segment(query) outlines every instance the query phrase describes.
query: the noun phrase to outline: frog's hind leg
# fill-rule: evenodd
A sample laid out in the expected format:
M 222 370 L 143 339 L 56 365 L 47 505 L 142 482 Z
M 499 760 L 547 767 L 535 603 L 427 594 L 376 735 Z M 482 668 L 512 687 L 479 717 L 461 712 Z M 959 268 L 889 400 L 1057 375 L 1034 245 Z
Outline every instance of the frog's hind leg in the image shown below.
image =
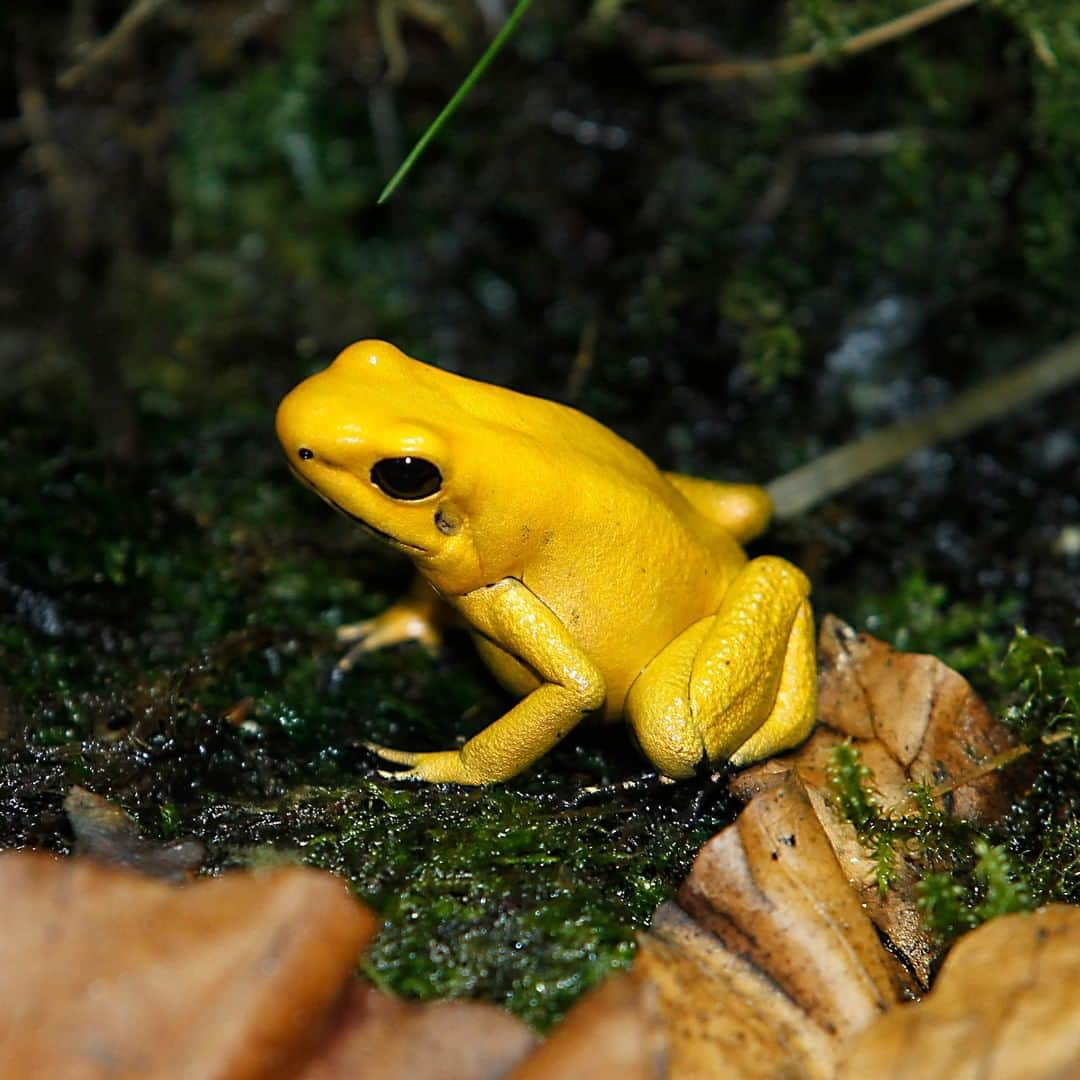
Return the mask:
M 758 536 L 766 528 L 772 513 L 772 502 L 766 490 L 758 485 L 723 483 L 675 473 L 664 473 L 665 478 L 706 518 L 722 527 L 741 543 Z
M 645 755 L 667 776 L 686 778 L 701 768 L 729 761 L 741 765 L 795 745 L 807 737 L 816 713 L 816 679 L 813 640 L 813 619 L 808 601 L 809 583 L 800 571 L 782 559 L 767 557 L 752 560 L 733 581 L 717 613 L 690 626 L 652 661 L 631 688 L 626 707 L 631 727 Z

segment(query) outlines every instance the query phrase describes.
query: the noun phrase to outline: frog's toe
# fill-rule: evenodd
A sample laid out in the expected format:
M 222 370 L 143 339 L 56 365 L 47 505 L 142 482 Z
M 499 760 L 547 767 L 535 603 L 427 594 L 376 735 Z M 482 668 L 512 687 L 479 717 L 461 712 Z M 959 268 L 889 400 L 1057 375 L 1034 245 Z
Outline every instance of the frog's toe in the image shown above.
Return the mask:
M 399 772 L 381 771 L 380 774 L 397 780 L 414 780 L 435 783 L 452 783 L 471 786 L 490 782 L 497 779 L 467 766 L 459 750 L 417 753 L 406 751 L 393 750 L 371 744 L 364 744 L 384 760 L 411 767 Z
M 363 640 L 369 636 L 377 623 L 377 617 L 339 626 L 335 632 L 335 638 L 341 644 L 353 644 Z
M 424 755 L 420 753 L 384 747 L 371 742 L 363 742 L 364 747 L 384 760 L 402 765 L 415 766 Z M 398 778 L 408 774 L 405 773 L 398 772 L 387 774 Z
M 374 774 L 383 779 L 398 782 L 414 782 L 418 783 L 422 782 L 421 778 L 415 774 L 414 769 L 409 769 L 397 771 L 377 769 Z
M 338 667 L 346 670 L 365 654 L 404 643 L 415 642 L 432 651 L 436 651 L 441 643 L 441 633 L 428 608 L 404 601 L 390 607 L 379 615 L 356 623 L 339 627 L 336 632 L 336 638 L 339 643 L 353 646 L 339 662 Z

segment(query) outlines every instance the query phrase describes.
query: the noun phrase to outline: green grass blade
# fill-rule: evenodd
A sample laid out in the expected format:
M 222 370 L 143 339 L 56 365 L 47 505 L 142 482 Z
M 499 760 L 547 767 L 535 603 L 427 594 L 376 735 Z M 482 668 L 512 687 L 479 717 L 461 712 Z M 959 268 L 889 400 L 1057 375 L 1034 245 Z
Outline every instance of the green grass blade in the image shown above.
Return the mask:
M 504 46 L 531 5 L 532 0 L 519 0 L 514 9 L 496 36 L 463 81 L 449 101 L 423 134 L 386 185 L 377 200 L 377 205 L 384 203 L 396 189 L 429 144 L 449 119 Z

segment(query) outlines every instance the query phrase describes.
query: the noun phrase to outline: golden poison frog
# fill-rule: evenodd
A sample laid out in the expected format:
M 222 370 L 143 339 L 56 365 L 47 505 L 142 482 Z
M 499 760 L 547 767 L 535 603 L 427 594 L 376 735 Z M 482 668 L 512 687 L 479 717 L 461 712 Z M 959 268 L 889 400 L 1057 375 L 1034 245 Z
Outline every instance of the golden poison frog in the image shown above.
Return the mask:
M 457 749 L 423 753 L 371 747 L 385 760 L 407 766 L 407 778 L 474 785 L 508 780 L 539 759 L 586 717 L 625 719 L 643 753 L 663 775 L 677 780 L 728 761 L 740 766 L 800 743 L 813 727 L 816 699 L 814 632 L 807 576 L 781 557 L 748 558 L 740 545 L 763 530 L 772 509 L 764 489 L 662 472 L 645 455 L 606 427 L 571 407 L 468 379 L 411 359 L 385 341 L 361 341 L 287 395 L 277 412 L 277 432 L 294 472 L 325 500 L 411 559 L 425 584 L 356 631 L 369 650 L 412 638 L 434 643 L 450 609 L 470 631 L 483 661 L 519 700 L 510 710 Z

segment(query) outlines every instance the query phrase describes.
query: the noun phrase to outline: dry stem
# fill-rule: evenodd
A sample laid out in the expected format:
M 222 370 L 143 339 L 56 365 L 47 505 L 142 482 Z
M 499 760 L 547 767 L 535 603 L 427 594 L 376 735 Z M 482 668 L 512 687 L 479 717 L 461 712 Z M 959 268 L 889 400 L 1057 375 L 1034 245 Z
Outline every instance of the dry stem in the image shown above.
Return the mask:
M 138 29 L 164 7 L 168 0 L 136 0 L 107 34 L 97 40 L 83 59 L 73 65 L 60 75 L 57 81 L 60 89 L 71 90 L 87 77 L 93 70 L 110 62 L 123 48 Z
M 707 64 L 686 64 L 663 66 L 653 70 L 652 77 L 665 82 L 688 81 L 720 81 L 795 73 L 810 70 L 828 61 L 832 54 L 817 52 L 805 52 L 771 59 L 726 62 Z M 979 0 L 935 0 L 925 6 L 854 35 L 842 43 L 837 50 L 838 55 L 847 57 L 870 50 L 888 42 L 916 31 L 923 27 L 974 4 Z

